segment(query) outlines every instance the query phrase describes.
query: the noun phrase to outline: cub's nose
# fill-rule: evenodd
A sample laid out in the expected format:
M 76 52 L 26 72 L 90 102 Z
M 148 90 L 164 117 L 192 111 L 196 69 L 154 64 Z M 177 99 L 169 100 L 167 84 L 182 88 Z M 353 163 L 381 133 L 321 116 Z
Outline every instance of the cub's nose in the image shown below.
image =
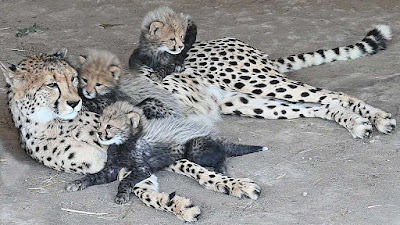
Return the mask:
M 183 50 L 185 46 L 183 45 L 178 47 L 180 48 L 178 49 Z
M 97 132 L 98 136 L 101 137 L 102 136 L 102 132 Z
M 73 108 L 74 108 L 80 103 L 80 99 L 79 101 L 67 101 L 67 104 Z

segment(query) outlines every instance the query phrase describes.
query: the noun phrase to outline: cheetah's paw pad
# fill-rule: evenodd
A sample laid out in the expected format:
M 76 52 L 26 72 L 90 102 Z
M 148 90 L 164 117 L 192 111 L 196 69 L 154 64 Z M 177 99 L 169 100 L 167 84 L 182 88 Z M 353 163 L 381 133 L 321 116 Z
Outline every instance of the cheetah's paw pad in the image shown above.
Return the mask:
M 387 113 L 384 114 L 376 119 L 374 124 L 379 132 L 383 133 L 384 134 L 388 134 L 392 133 L 395 129 L 396 125 L 396 120 L 394 119 L 392 119 L 391 114 Z
M 352 128 L 351 133 L 354 138 L 366 139 L 369 138 L 372 132 L 372 125 L 368 119 L 367 118 L 359 117 L 361 118 L 356 118 L 354 122 L 355 122 Z
M 130 198 L 128 193 L 118 193 L 114 200 L 116 202 L 114 203 L 121 204 L 126 204 L 129 200 Z
M 172 200 L 175 204 L 175 209 L 174 214 L 180 219 L 188 222 L 192 222 L 197 221 L 200 215 L 200 209 L 198 206 L 194 206 L 189 199 L 184 198 L 179 196 L 175 196 Z
M 84 188 L 83 184 L 80 180 L 77 180 L 73 181 L 67 184 L 66 189 L 67 192 L 72 192 L 79 191 L 85 189 L 85 186 Z

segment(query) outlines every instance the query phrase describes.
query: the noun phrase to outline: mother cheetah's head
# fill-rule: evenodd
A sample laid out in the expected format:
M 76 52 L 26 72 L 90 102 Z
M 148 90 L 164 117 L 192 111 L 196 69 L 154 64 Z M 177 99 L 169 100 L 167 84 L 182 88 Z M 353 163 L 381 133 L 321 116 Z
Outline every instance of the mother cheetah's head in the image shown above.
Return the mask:
M 38 56 L 30 56 L 23 60 L 17 65 L 6 66 L 4 63 L 0 62 L 0 67 L 11 90 L 11 96 L 10 103 L 13 110 L 17 110 L 30 119 L 37 122 L 47 122 L 57 118 L 64 120 L 69 120 L 76 117 L 82 106 L 82 101 L 78 94 L 77 88 L 78 82 L 77 73 L 65 60 L 66 54 L 66 50 L 64 49 L 52 55 L 42 54 Z

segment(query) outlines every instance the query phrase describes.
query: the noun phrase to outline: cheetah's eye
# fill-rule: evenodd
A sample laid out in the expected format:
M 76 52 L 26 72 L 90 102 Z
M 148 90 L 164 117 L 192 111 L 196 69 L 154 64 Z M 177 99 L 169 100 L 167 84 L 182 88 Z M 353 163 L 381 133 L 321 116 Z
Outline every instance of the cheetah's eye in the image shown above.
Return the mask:
M 86 78 L 82 78 L 83 83 L 84 81 L 86 84 L 88 80 Z
M 102 85 L 103 84 L 97 83 L 96 84 L 97 88 L 98 87 Z
M 108 124 L 106 127 L 106 129 L 111 129 L 112 127 L 112 126 Z
M 58 87 L 57 83 L 53 82 L 48 84 L 47 83 L 47 87 L 52 88 L 52 89 Z
M 175 38 L 171 38 L 170 41 L 175 42 Z

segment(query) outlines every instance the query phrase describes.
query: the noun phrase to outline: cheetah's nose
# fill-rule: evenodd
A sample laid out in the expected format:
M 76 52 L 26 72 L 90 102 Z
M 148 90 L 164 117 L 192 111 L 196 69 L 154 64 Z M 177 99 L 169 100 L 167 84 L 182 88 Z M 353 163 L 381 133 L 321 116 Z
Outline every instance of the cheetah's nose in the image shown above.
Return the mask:
M 98 136 L 101 137 L 102 136 L 102 132 L 97 132 Z
M 183 50 L 184 49 L 184 45 L 178 47 L 180 48 L 178 49 Z
M 67 104 L 73 108 L 74 108 L 80 103 L 80 99 L 79 101 L 67 101 Z

